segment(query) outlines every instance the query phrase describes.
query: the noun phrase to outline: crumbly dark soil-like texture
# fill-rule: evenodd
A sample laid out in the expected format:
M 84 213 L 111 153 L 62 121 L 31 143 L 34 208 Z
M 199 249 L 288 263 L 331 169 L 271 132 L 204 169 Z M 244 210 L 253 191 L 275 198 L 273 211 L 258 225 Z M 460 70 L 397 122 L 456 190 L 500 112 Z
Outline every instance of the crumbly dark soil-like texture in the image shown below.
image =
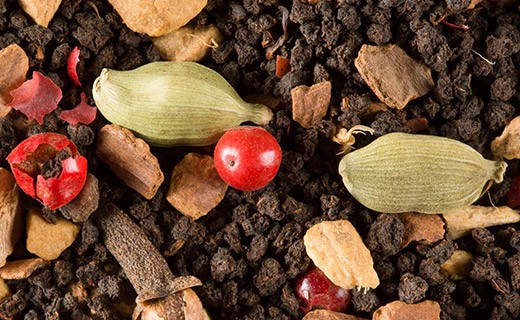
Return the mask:
M 397 299 L 410 303 L 431 299 L 441 304 L 441 319 L 519 319 L 520 312 L 520 224 L 474 230 L 471 235 L 456 241 L 446 238 L 430 246 L 413 244 L 401 250 L 402 224 L 395 217 L 370 211 L 355 201 L 344 187 L 337 171 L 339 147 L 329 139 L 335 126 L 368 125 L 375 130 L 375 137 L 359 137 L 357 148 L 386 133 L 413 131 L 406 121 L 424 117 L 430 126 L 419 133 L 443 136 L 463 141 L 491 159 L 489 143 L 513 117 L 519 115 L 520 19 L 518 2 L 508 7 L 484 2 L 472 10 L 466 10 L 469 0 L 450 1 L 418 0 L 321 1 L 313 7 L 296 0 L 247 0 L 239 1 L 209 0 L 207 6 L 191 23 L 217 25 L 225 39 L 203 63 L 219 72 L 244 96 L 255 93 L 270 95 L 282 99 L 268 128 L 283 148 L 283 161 L 276 179 L 261 191 L 241 192 L 230 188 L 224 200 L 206 216 L 196 221 L 183 216 L 165 201 L 170 172 L 175 164 L 193 148 L 152 148 L 167 178 L 156 196 L 149 202 L 126 186 L 95 155 L 96 134 L 106 122 L 101 115 L 92 125 L 68 125 L 58 118 L 58 110 L 46 116 L 44 125 L 22 126 L 24 116 L 14 111 L 0 122 L 0 166 L 8 167 L 4 157 L 26 136 L 42 132 L 60 132 L 69 136 L 89 162 L 89 171 L 100 180 L 101 204 L 112 202 L 128 213 L 165 257 L 175 275 L 194 275 L 202 280 L 203 286 L 195 288 L 212 319 L 301 319 L 293 281 L 311 265 L 302 240 L 308 227 L 324 220 L 348 219 L 354 224 L 372 253 L 381 286 L 368 292 L 354 290 L 349 313 L 369 318 L 379 306 Z M 0 0 L 0 49 L 17 42 L 28 54 L 31 68 L 47 75 L 63 89 L 64 97 L 59 108 L 69 109 L 78 104 L 81 90 L 86 92 L 90 104 L 92 83 L 103 67 L 126 70 L 160 59 L 149 38 L 129 31 L 107 1 L 64 0 L 48 29 L 35 25 L 14 0 Z M 136 294 L 115 260 L 105 248 L 94 220 L 84 223 L 76 242 L 48 267 L 39 270 L 26 280 L 6 281 L 14 295 L 0 303 L 0 319 L 129 319 L 127 304 L 134 301 Z M 404 110 L 389 110 L 362 121 L 359 117 L 376 98 L 355 69 L 353 61 L 362 44 L 382 45 L 395 43 L 413 57 L 432 69 L 436 87 L 425 96 L 413 101 Z M 292 120 L 290 90 L 297 85 L 309 85 L 324 80 L 332 81 L 332 101 L 327 115 L 318 126 L 306 130 Z M 474 256 L 469 277 L 457 282 L 449 281 L 439 268 L 455 249 L 469 250 Z M 275 59 L 268 60 L 262 43 L 270 46 L 283 36 L 284 15 L 287 23 L 287 38 L 275 54 L 289 58 L 292 70 L 280 79 L 275 76 Z M 512 177 L 520 173 L 518 161 L 510 161 L 504 183 L 491 187 L 490 197 L 495 205 L 503 205 Z M 69 53 L 77 45 L 82 50 L 78 72 L 84 87 L 76 89 L 67 77 L 65 64 Z M 22 241 L 10 260 L 29 257 Z M 451 23 L 469 26 L 468 30 L 453 28 L 438 22 L 444 18 Z M 342 110 L 340 100 L 348 96 L 350 107 Z M 198 153 L 211 154 L 212 148 L 195 148 Z M 60 212 L 45 211 L 49 220 Z M 479 204 L 491 205 L 486 196 Z M 41 49 L 44 59 L 36 58 Z M 38 205 L 27 197 L 26 203 Z

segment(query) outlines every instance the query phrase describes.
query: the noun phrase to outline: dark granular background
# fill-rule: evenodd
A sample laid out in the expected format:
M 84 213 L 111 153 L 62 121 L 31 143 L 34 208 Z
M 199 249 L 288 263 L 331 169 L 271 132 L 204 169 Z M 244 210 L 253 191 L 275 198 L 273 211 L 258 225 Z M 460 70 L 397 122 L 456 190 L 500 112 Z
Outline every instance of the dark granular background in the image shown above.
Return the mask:
M 375 130 L 375 137 L 358 138 L 360 146 L 388 132 L 411 132 L 406 120 L 422 117 L 428 120 L 429 128 L 421 133 L 444 136 L 463 141 L 490 159 L 489 143 L 519 111 L 520 19 L 518 2 L 507 7 L 486 1 L 472 10 L 466 10 L 470 0 L 434 0 L 321 1 L 313 7 L 295 0 L 249 0 L 239 1 L 209 0 L 207 6 L 191 23 L 217 25 L 225 39 L 203 63 L 222 74 L 242 96 L 255 93 L 267 94 L 282 99 L 268 128 L 283 147 L 283 162 L 276 179 L 264 189 L 247 193 L 229 189 L 225 198 L 210 214 L 196 221 L 183 216 L 165 201 L 169 178 L 150 202 L 124 185 L 94 154 L 97 131 L 107 122 L 101 116 L 90 126 L 66 124 L 57 117 L 58 110 L 47 116 L 43 125 L 32 124 L 26 131 L 15 125 L 25 117 L 16 111 L 0 121 L 0 166 L 8 167 L 4 157 L 26 136 L 48 131 L 66 133 L 89 159 L 89 170 L 100 180 L 101 204 L 112 201 L 129 214 L 166 258 L 175 275 L 194 275 L 202 280 L 203 286 L 195 289 L 213 319 L 301 319 L 292 282 L 310 266 L 302 238 L 309 227 L 323 220 L 348 219 L 354 224 L 372 253 L 381 284 L 377 289 L 366 292 L 354 290 L 349 313 L 369 318 L 379 306 L 394 300 L 412 303 L 427 299 L 436 300 L 442 307 L 441 319 L 520 319 L 520 233 L 519 224 L 472 231 L 471 235 L 455 242 L 446 238 L 431 246 L 412 244 L 400 251 L 402 223 L 393 216 L 370 211 L 353 200 L 344 187 L 337 170 L 339 148 L 329 137 L 337 124 L 347 127 L 362 123 L 359 117 L 376 98 L 355 69 L 353 61 L 362 44 L 397 44 L 413 57 L 433 70 L 435 88 L 425 96 L 410 103 L 405 109 L 384 111 L 371 120 L 362 122 Z M 104 66 L 121 70 L 131 69 L 160 58 L 149 38 L 130 31 L 106 1 L 64 0 L 48 29 L 35 25 L 13 0 L 0 0 L 0 49 L 17 42 L 29 55 L 31 68 L 51 77 L 63 89 L 64 97 L 59 108 L 69 109 L 78 103 L 80 91 L 84 90 L 92 104 L 90 88 Z M 128 305 L 136 294 L 115 260 L 103 245 L 94 221 L 86 221 L 76 242 L 48 267 L 38 270 L 28 280 L 6 281 L 14 295 L 0 304 L 0 319 L 128 319 Z M 329 112 L 319 126 L 306 130 L 292 120 L 290 90 L 297 85 L 314 83 L 331 79 L 333 87 Z M 469 278 L 454 283 L 441 274 L 440 267 L 456 248 L 471 251 L 474 257 Z M 267 60 L 263 41 L 275 41 L 283 35 L 283 14 L 288 16 L 287 39 L 275 54 L 290 58 L 292 71 L 280 79 L 275 76 L 275 59 Z M 212 154 L 209 148 L 152 148 L 167 178 L 176 163 L 189 151 Z M 81 48 L 79 74 L 84 88 L 74 88 L 67 76 L 65 64 L 69 53 L 75 45 Z M 519 173 L 518 161 L 511 161 L 504 182 L 491 188 L 490 197 L 495 205 L 503 205 L 512 177 Z M 10 259 L 30 257 L 21 243 Z M 437 23 L 443 18 L 455 24 L 470 26 L 466 31 Z M 73 293 L 81 283 L 88 295 L 80 300 Z M 342 97 L 348 97 L 351 107 L 342 110 Z M 36 52 L 43 48 L 44 58 L 38 61 Z M 60 212 L 45 211 L 49 219 Z M 491 205 L 486 196 L 479 204 Z

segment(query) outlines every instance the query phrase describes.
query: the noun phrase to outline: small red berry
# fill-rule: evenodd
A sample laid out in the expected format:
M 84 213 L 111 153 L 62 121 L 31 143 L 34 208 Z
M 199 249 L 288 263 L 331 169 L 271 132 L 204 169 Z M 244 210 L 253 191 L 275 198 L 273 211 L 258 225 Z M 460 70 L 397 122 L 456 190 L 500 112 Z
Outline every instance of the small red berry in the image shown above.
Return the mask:
M 314 266 L 296 280 L 296 293 L 300 300 L 300 311 L 305 314 L 314 309 L 327 309 L 332 311 L 341 312 L 346 311 L 350 303 L 352 295 L 350 291 L 337 286 L 329 280 L 329 279 L 321 270 Z
M 222 179 L 231 186 L 237 189 L 247 191 L 259 189 L 267 185 L 276 175 L 280 165 L 282 156 L 282 152 L 280 147 L 275 138 L 263 128 L 250 126 L 242 126 L 228 131 L 222 136 L 215 147 L 214 156 L 214 161 L 216 169 Z

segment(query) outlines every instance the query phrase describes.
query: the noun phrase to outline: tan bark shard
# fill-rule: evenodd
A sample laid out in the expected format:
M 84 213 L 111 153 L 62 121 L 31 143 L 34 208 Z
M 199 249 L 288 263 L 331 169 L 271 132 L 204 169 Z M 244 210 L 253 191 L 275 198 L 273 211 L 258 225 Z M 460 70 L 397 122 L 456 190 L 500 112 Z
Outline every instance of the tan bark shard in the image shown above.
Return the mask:
M 374 46 L 368 45 L 363 45 L 354 61 L 355 66 L 362 77 L 380 100 L 390 107 L 400 109 L 405 108 L 409 101 L 424 95 L 434 87 L 434 82 L 429 68 L 408 56 L 404 50 L 395 45 Z
M 182 213 L 194 219 L 197 219 L 205 215 L 212 209 L 219 204 L 224 197 L 228 186 L 220 177 L 215 168 L 213 158 L 209 156 L 200 155 L 195 153 L 190 153 L 185 156 L 183 160 L 176 165 L 172 172 L 170 187 L 166 198 L 170 204 Z
M 7 298 L 11 296 L 11 292 L 10 292 L 9 288 L 2 278 L 0 278 L 0 303 Z
M 19 201 L 19 189 L 12 174 L 7 170 L 3 168 L 0 168 L 0 267 L 6 264 L 6 259 L 13 251 L 22 229 L 22 216 Z
M 512 120 L 505 128 L 502 134 L 498 137 L 493 140 L 491 144 L 491 148 L 494 155 L 498 157 L 503 158 L 510 160 L 515 159 L 520 159 L 520 115 Z
M 157 0 L 153 1 L 143 0 L 109 0 L 110 3 L 122 18 L 126 25 L 132 30 L 139 33 L 145 33 L 153 37 L 157 37 L 178 29 L 186 24 L 199 13 L 207 5 L 207 0 Z
M 295 87 L 291 91 L 293 119 L 305 128 L 310 128 L 320 123 L 320 122 L 326 114 L 331 100 L 331 82 L 329 81 L 319 83 L 315 84 L 310 87 L 303 85 Z
M 395 301 L 381 307 L 374 312 L 372 320 L 439 320 L 441 311 L 440 306 L 437 302 L 428 300 L 422 302 L 417 304 L 408 304 L 401 301 Z
M 200 26 L 196 27 L 186 26 L 157 38 L 152 39 L 154 45 L 157 49 L 162 59 L 170 61 L 200 61 L 205 57 L 211 48 L 219 47 L 217 46 L 222 40 L 222 36 L 218 28 L 212 24 L 208 26 Z
M 404 248 L 413 241 L 423 244 L 432 244 L 442 239 L 443 239 L 445 231 L 444 228 L 444 223 L 442 219 L 439 215 L 432 214 L 428 215 L 417 213 L 404 213 L 396 215 L 404 225 L 404 230 L 403 241 L 400 247 Z
M 59 257 L 63 251 L 69 247 L 74 241 L 79 233 L 81 228 L 80 226 L 62 218 L 57 218 L 57 224 L 51 224 L 44 220 L 39 209 L 32 208 L 28 210 L 26 226 L 27 232 L 26 248 L 30 252 L 45 260 L 53 260 Z
M 29 67 L 29 60 L 23 49 L 18 44 L 12 44 L 0 51 L 0 70 L 0 118 L 5 117 L 10 112 L 12 108 L 6 105 L 12 101 L 11 91 L 19 87 L 26 79 L 27 72 Z
M 0 278 L 5 279 L 11 280 L 16 279 L 25 279 L 29 277 L 34 271 L 38 269 L 46 266 L 50 264 L 50 262 L 40 258 L 32 258 L 23 260 L 11 261 L 7 262 L 6 265 L 0 268 Z
M 448 275 L 449 279 L 453 281 L 463 279 L 468 277 L 471 269 L 470 263 L 473 257 L 472 253 L 462 250 L 455 250 L 453 254 L 446 262 L 441 265 L 441 269 L 445 271 Z
M 44 1 L 38 0 L 18 0 L 21 8 L 39 25 L 44 27 L 48 27 L 49 22 L 50 22 L 61 4 L 61 0 L 48 0 Z
M 520 215 L 517 211 L 505 206 L 499 207 L 488 207 L 472 205 L 461 209 L 443 214 L 449 236 L 453 239 L 457 239 L 469 234 L 474 228 L 484 228 L 492 226 L 515 223 L 520 221 Z
M 99 133 L 96 153 L 101 160 L 107 163 L 115 174 L 119 177 L 130 187 L 148 199 L 153 198 L 164 179 L 164 175 L 160 168 L 158 160 L 150 151 L 149 145 L 143 140 L 135 137 L 130 130 L 114 124 L 110 124 L 104 126 Z
M 355 316 L 337 312 L 332 311 L 323 309 L 319 309 L 321 310 L 315 310 L 308 313 L 304 316 L 302 320 L 367 320 L 364 318 L 360 318 Z

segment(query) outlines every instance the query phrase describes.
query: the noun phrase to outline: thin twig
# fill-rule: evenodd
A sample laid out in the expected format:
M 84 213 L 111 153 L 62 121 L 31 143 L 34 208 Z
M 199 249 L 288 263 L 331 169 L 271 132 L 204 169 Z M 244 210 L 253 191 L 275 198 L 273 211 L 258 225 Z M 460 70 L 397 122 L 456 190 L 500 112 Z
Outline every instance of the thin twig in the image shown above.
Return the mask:
M 476 51 L 472 49 L 471 51 L 477 55 L 486 62 L 490 64 L 491 65 L 495 65 L 496 63 L 495 61 L 491 61 Z
M 465 25 L 460 25 L 454 24 L 449 22 L 444 19 L 443 19 L 439 22 L 449 27 L 456 29 L 465 30 L 469 30 L 470 28 L 469 26 Z

